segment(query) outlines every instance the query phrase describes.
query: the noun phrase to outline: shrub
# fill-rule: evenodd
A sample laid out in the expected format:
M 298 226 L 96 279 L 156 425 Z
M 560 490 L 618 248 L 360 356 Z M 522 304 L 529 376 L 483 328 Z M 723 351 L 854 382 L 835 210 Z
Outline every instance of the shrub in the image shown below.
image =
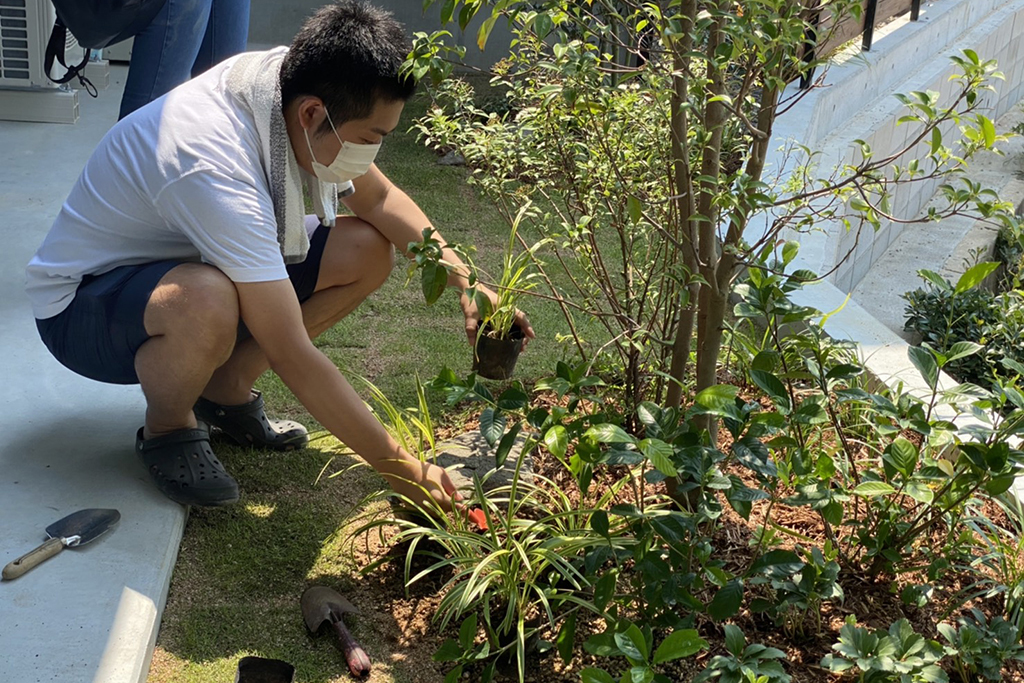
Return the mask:
M 1020 644 L 1017 629 L 1001 617 L 995 617 L 991 621 L 977 609 L 972 609 L 970 619 L 958 619 L 958 629 L 946 623 L 938 625 L 939 632 L 950 644 L 955 666 L 963 681 L 975 681 L 979 676 L 990 681 L 1002 680 L 1001 672 L 1005 662 L 1011 660 L 1024 661 L 1024 647 Z
M 887 632 L 873 631 L 856 626 L 853 617 L 848 617 L 847 622 L 841 629 L 839 642 L 832 646 L 839 656 L 828 654 L 822 661 L 822 666 L 836 673 L 851 674 L 857 673 L 859 683 L 945 683 L 949 678 L 937 664 L 942 659 L 944 652 L 942 646 L 936 641 L 926 639 L 914 631 L 908 620 L 901 619 L 891 625 Z
M 728 623 L 725 627 L 725 644 L 728 655 L 716 655 L 702 672 L 694 679 L 694 683 L 702 683 L 716 678 L 721 683 L 742 683 L 753 680 L 765 683 L 790 683 L 791 679 L 778 660 L 785 659 L 785 654 L 780 650 L 755 643 L 747 645 L 743 632 L 734 625 Z
M 980 286 L 986 277 L 996 269 L 998 263 L 981 263 L 968 270 L 955 285 L 933 272 L 924 270 L 919 273 L 926 283 L 924 287 L 905 294 L 907 319 L 904 329 L 920 336 L 921 343 L 940 356 L 947 357 L 939 364 L 959 381 L 989 386 L 996 378 L 1019 376 L 1024 367 L 1024 293 L 1013 290 L 998 295 Z M 981 353 L 960 354 L 953 350 L 966 343 L 984 345 Z
M 945 355 L 955 343 L 966 341 L 981 343 L 986 335 L 999 320 L 995 294 L 978 286 L 955 286 L 932 271 L 919 271 L 925 282 L 924 287 L 902 295 L 907 302 L 904 330 L 919 335 L 920 342 Z M 974 354 L 954 361 L 947 366 L 946 370 L 959 380 L 986 385 L 992 380 L 992 367 L 984 354 Z

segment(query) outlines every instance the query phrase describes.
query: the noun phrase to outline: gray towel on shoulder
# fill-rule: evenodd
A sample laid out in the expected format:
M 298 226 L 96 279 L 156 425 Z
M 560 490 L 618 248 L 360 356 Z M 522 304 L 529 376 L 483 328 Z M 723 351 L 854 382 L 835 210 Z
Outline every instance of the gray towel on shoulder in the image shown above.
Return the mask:
M 305 260 L 310 245 L 305 226 L 305 207 L 303 197 L 303 187 L 310 195 L 314 210 L 323 225 L 333 226 L 337 215 L 337 186 L 322 182 L 299 167 L 287 133 L 282 107 L 279 73 L 287 48 L 281 47 L 264 52 L 244 53 L 230 69 L 227 81 L 228 90 L 251 111 L 254 117 L 262 151 L 261 160 L 273 201 L 282 255 L 287 265 Z

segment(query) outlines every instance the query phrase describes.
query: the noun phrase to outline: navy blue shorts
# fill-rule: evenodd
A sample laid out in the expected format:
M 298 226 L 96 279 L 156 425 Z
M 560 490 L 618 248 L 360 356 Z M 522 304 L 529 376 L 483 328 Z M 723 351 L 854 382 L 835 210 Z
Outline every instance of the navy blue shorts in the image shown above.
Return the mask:
M 66 309 L 54 317 L 36 321 L 41 338 L 48 349 L 61 364 L 80 375 L 102 382 L 117 384 L 139 384 L 134 365 L 135 353 L 149 337 L 144 326 L 144 312 L 152 293 L 165 274 L 183 262 L 177 261 L 160 261 L 141 265 L 119 267 L 98 276 L 86 276 L 78 287 L 75 297 Z M 309 253 L 303 262 L 286 267 L 300 304 L 310 298 L 315 290 L 329 228 L 319 227 L 311 236 Z M 240 324 L 239 339 L 247 337 L 249 332 Z

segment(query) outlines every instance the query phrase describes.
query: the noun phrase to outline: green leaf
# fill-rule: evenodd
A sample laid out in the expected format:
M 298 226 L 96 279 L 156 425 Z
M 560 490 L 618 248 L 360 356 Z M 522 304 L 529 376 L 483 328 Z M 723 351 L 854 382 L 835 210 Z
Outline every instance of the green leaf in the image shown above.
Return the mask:
M 614 634 L 614 642 L 621 652 L 630 660 L 633 665 L 639 664 L 647 661 L 649 655 L 645 638 L 640 630 L 635 624 L 631 624 L 627 630 L 623 632 L 618 632 Z
M 820 513 L 825 521 L 834 526 L 837 526 L 841 524 L 843 519 L 843 508 L 841 503 L 837 501 L 832 501 L 821 508 Z
M 609 535 L 610 528 L 608 514 L 603 510 L 598 510 L 593 513 L 590 522 L 592 528 L 600 535 L 607 538 Z
M 994 145 L 996 138 L 996 129 L 991 119 L 980 114 L 978 118 L 982 130 L 986 146 L 990 148 Z
M 785 242 L 782 249 L 782 259 L 783 265 L 789 265 L 796 256 L 799 250 L 799 243 L 793 239 Z
M 908 356 L 912 363 L 925 380 L 927 385 L 933 390 L 937 387 L 939 369 L 936 361 L 933 355 L 929 349 L 917 346 L 908 346 Z
M 528 404 L 529 400 L 529 396 L 521 387 L 513 386 L 505 390 L 498 398 L 496 402 L 500 409 L 510 411 L 524 409 Z
M 582 670 L 580 673 L 582 683 L 616 683 L 615 679 L 612 676 L 602 669 L 594 668 L 590 667 Z
M 812 425 L 826 422 L 830 419 L 824 407 L 815 401 L 811 400 L 805 400 L 797 409 L 792 416 L 793 421 L 802 424 Z
M 992 497 L 998 496 L 1006 492 L 1012 485 L 1016 478 L 1013 473 L 994 477 L 984 485 L 985 491 Z
M 505 416 L 500 413 L 496 413 L 493 408 L 488 407 L 480 414 L 480 431 L 489 445 L 494 446 L 505 432 L 506 420 Z
M 920 277 L 928 282 L 940 291 L 948 291 L 952 289 L 951 284 L 944 278 L 936 272 L 925 269 L 920 269 L 917 274 Z
M 485 19 L 480 28 L 477 35 L 477 42 L 478 46 L 481 51 L 485 49 L 488 38 L 497 20 L 498 15 L 493 15 Z
M 761 556 L 751 564 L 748 574 L 754 574 L 766 568 L 772 568 L 776 573 L 791 575 L 796 572 L 801 570 L 805 564 L 797 554 L 790 550 L 775 549 L 767 552 Z
M 504 464 L 522 428 L 522 422 L 517 422 L 501 439 L 495 454 L 495 463 L 496 467 L 502 467 Z
M 640 402 L 640 404 L 637 409 L 637 415 L 642 424 L 650 431 L 658 429 L 658 421 L 662 411 L 660 407 L 650 401 Z
M 955 293 L 959 294 L 969 290 L 977 286 L 999 267 L 999 263 L 995 262 L 984 262 L 976 265 L 967 270 L 959 279 L 955 287 Z
M 584 435 L 584 437 L 591 437 L 602 443 L 635 443 L 635 438 L 631 436 L 620 427 L 613 424 L 602 424 L 591 427 Z
M 459 665 L 454 668 L 445 676 L 444 683 L 457 683 L 461 677 L 463 672 L 463 666 Z
M 703 390 L 696 395 L 695 402 L 699 405 L 710 410 L 720 410 L 734 403 L 736 397 L 739 391 L 739 387 L 731 385 L 714 385 Z
M 760 370 L 752 370 L 750 373 L 751 380 L 760 388 L 785 412 L 791 411 L 791 400 L 784 383 L 780 380 L 772 373 Z
M 464 652 L 470 650 L 473 646 L 477 630 L 477 616 L 475 612 L 463 621 L 460 627 L 459 634 L 459 643 Z
M 591 635 L 584 643 L 584 650 L 593 655 L 600 657 L 605 657 L 620 656 L 621 654 L 614 642 L 614 630 L 607 630 L 605 631 Z
M 768 372 L 772 372 L 778 364 L 779 359 L 779 355 L 776 351 L 766 350 L 758 353 L 751 362 L 751 367 L 754 369 Z
M 594 589 L 594 603 L 602 613 L 614 594 L 616 584 L 617 574 L 613 571 L 609 571 L 596 582 Z
M 651 462 L 654 467 L 660 472 L 669 477 L 675 477 L 678 473 L 671 460 L 674 453 L 674 448 L 669 444 L 661 440 L 648 438 L 641 441 L 638 446 L 640 450 Z
M 535 19 L 534 24 L 534 29 L 536 36 L 542 40 L 552 31 L 553 23 L 551 17 L 545 13 L 539 13 Z
M 904 492 L 913 499 L 921 503 L 930 504 L 934 501 L 934 491 L 926 485 L 920 482 L 912 481 L 905 486 Z
M 742 465 L 755 472 L 765 479 L 773 479 L 778 477 L 777 467 L 771 458 L 767 448 L 760 440 L 748 434 L 733 443 L 732 450 Z
M 733 624 L 726 624 L 724 627 L 724 637 L 726 649 L 736 657 L 740 657 L 744 651 L 746 640 L 742 631 L 739 627 Z
M 743 593 L 743 587 L 741 582 L 737 579 L 733 579 L 720 589 L 716 593 L 708 607 L 708 613 L 714 621 L 723 621 L 735 615 L 738 611 L 742 601 Z
M 634 196 L 631 195 L 627 197 L 626 204 L 630 219 L 634 224 L 639 223 L 642 217 L 642 206 L 640 200 Z
M 569 664 L 573 658 L 576 627 L 577 612 L 570 612 L 563 623 L 556 638 L 556 644 L 559 655 L 565 664 Z
M 551 454 L 561 460 L 565 458 L 568 442 L 567 432 L 564 426 L 560 425 L 556 425 L 547 430 L 543 438 L 545 446 Z
M 885 450 L 883 454 L 883 460 L 906 478 L 910 478 L 916 468 L 919 456 L 916 446 L 908 440 L 902 437 L 897 437 Z
M 427 304 L 432 304 L 436 302 L 443 293 L 447 285 L 448 274 L 444 266 L 434 262 L 428 262 L 424 266 L 421 272 L 421 286 L 423 294 Z
M 946 361 L 946 365 L 950 362 L 976 353 L 984 348 L 981 344 L 969 341 L 962 341 L 954 344 L 950 347 Z
M 464 652 L 458 642 L 453 639 L 447 639 L 432 656 L 433 660 L 438 662 L 455 661 L 459 660 L 463 656 Z
M 708 647 L 707 641 L 700 637 L 696 629 L 680 629 L 672 632 L 658 647 L 653 658 L 653 664 L 659 664 L 670 661 L 691 656 Z
M 649 666 L 642 665 L 632 667 L 629 672 L 630 679 L 630 683 L 651 683 L 654 681 L 655 675 L 653 671 Z
M 888 483 L 877 481 L 868 481 L 860 484 L 852 491 L 853 494 L 864 497 L 873 497 L 883 495 L 889 495 L 895 493 L 896 489 Z

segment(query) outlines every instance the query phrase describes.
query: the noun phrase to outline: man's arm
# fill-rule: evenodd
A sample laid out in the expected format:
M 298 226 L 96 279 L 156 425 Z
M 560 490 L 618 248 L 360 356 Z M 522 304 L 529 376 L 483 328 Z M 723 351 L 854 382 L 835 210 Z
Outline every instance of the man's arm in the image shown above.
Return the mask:
M 369 172 L 353 181 L 356 192 L 341 200 L 355 215 L 371 224 L 404 254 L 408 255 L 408 244 L 422 242 L 422 229 L 433 226 L 421 209 L 399 188 L 391 183 L 374 164 Z M 453 267 L 449 268 L 448 285 L 460 291 L 462 308 L 466 319 L 466 332 L 471 344 L 475 341 L 477 314 L 475 304 L 464 294 L 469 285 L 467 267 L 455 253 L 447 247 L 443 236 L 435 230 L 434 236 L 443 246 L 442 259 Z M 527 318 L 522 312 L 518 312 L 516 321 L 529 339 L 535 338 L 534 332 Z M 494 302 L 497 296 L 489 289 L 478 284 L 478 289 L 483 289 Z
M 256 283 L 236 283 L 242 318 L 274 370 L 299 400 L 320 423 L 383 475 L 396 491 L 416 501 L 424 501 L 423 489 L 442 507 L 450 509 L 454 487 L 446 472 L 440 467 L 419 461 L 401 448 L 371 413 L 334 364 L 316 348 L 309 339 L 303 324 L 300 307 L 291 284 L 288 280 Z

